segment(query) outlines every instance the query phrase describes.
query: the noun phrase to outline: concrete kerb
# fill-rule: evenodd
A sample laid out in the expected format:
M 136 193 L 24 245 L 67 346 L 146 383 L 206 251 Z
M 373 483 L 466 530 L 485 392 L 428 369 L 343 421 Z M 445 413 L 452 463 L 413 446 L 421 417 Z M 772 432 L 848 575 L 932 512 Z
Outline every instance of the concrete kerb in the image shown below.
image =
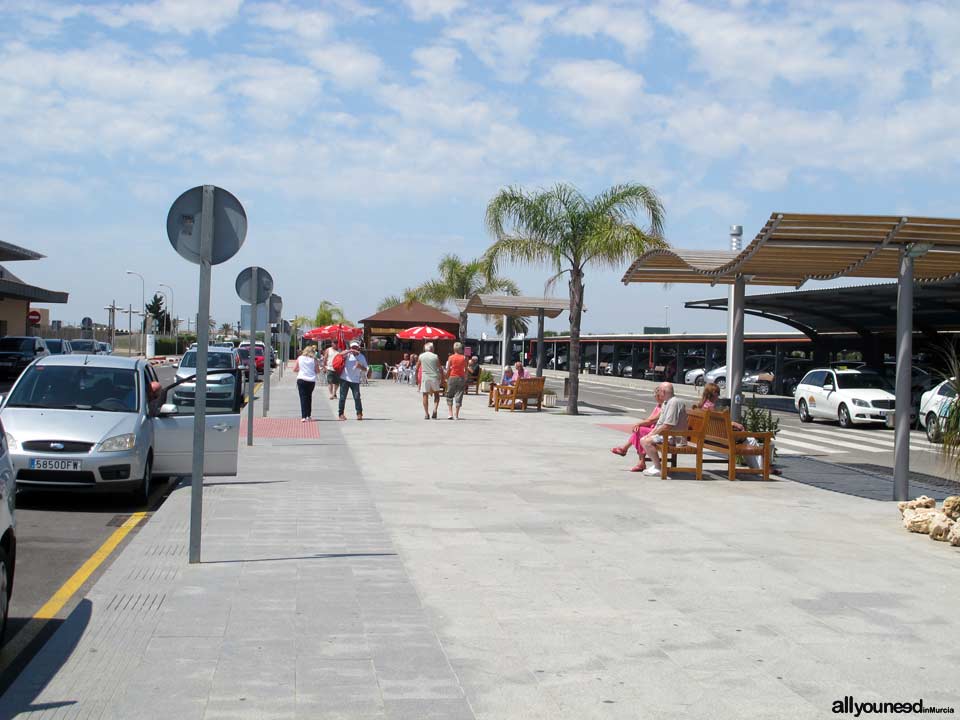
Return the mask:
M 628 473 L 629 461 L 608 453 L 617 438 L 605 416 L 570 417 L 560 412 L 493 413 L 483 395 L 466 397 L 463 422 L 435 421 L 423 421 L 416 390 L 387 381 L 364 387 L 365 421 L 336 423 L 327 398 L 317 395 L 319 440 L 264 440 L 242 452 L 239 478 L 208 481 L 204 566 L 186 566 L 186 494 L 177 490 L 109 568 L 89 595 L 89 620 L 69 658 L 45 648 L 0 703 L 0 717 L 35 708 L 27 717 L 199 717 L 504 718 L 767 717 L 828 717 L 832 701 L 851 694 L 863 699 L 924 698 L 929 706 L 958 700 L 949 644 L 959 621 L 942 610 L 942 597 L 956 597 L 960 581 L 949 547 L 903 533 L 891 503 L 873 502 L 791 482 L 663 481 Z M 273 416 L 297 416 L 293 374 L 277 385 Z M 937 567 L 937 572 L 913 573 L 904 587 L 904 567 Z M 913 660 L 922 651 L 924 670 Z

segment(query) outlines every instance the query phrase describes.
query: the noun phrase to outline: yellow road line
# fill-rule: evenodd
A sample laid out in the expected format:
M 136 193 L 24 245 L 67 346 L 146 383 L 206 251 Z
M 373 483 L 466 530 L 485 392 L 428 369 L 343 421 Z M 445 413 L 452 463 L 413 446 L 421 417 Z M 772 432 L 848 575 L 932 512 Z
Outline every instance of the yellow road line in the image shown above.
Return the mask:
M 136 526 L 146 517 L 146 512 L 136 512 L 104 542 L 98 549 L 56 592 L 18 632 L 5 643 L 0 654 L 0 673 L 4 672 L 33 641 L 69 600 L 72 596 Z
M 264 383 L 258 381 L 254 388 L 254 398 L 257 394 L 261 389 Z M 249 395 L 244 395 L 244 402 L 249 404 Z
M 119 527 L 100 547 L 56 592 L 34 615 L 34 619 L 53 619 L 72 596 L 107 558 L 129 533 L 136 526 L 146 517 L 146 512 L 136 512 Z

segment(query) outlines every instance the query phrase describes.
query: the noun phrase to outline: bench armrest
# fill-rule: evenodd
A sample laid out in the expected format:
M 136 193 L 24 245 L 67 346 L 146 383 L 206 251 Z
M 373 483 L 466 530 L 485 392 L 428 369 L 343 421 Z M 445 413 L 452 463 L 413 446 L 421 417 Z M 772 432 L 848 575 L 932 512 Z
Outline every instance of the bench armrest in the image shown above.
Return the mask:
M 773 440 L 776 433 L 770 432 L 733 431 L 733 437 L 738 440 L 742 439 L 753 438 L 760 440 Z

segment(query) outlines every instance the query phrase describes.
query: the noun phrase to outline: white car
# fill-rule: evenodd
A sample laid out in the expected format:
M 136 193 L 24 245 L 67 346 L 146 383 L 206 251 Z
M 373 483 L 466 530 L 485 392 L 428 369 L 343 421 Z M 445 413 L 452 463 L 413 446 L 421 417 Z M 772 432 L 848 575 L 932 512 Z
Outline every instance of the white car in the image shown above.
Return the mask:
M 2 642 L 6 626 L 12 591 L 16 558 L 15 509 L 15 477 L 2 423 L 0 421 L 0 534 L 0 595 L 0 642 Z
M 886 424 L 893 418 L 895 397 L 888 382 L 877 373 L 861 370 L 836 370 L 829 368 L 813 369 L 803 377 L 795 391 L 794 402 L 802 422 L 808 423 L 817 418 L 838 421 L 842 427 L 848 428 L 855 424 Z
M 240 375 L 237 371 L 239 367 L 239 356 L 234 349 L 214 346 L 208 348 L 207 361 L 207 406 L 213 408 L 228 408 L 233 405 L 236 394 L 240 392 Z M 195 403 L 195 382 L 191 379 L 196 373 L 197 349 L 191 349 L 185 353 L 176 372 L 176 378 L 180 383 L 174 388 L 172 402 L 178 406 L 193 407 Z
M 930 442 L 937 443 L 941 441 L 940 424 L 939 418 L 949 409 L 956 397 L 956 377 L 949 380 L 945 380 L 923 394 L 921 398 L 919 413 L 919 425 L 925 429 L 927 437 Z
M 686 371 L 684 378 L 684 384 L 691 385 L 701 386 L 704 384 L 705 368 L 696 368 Z

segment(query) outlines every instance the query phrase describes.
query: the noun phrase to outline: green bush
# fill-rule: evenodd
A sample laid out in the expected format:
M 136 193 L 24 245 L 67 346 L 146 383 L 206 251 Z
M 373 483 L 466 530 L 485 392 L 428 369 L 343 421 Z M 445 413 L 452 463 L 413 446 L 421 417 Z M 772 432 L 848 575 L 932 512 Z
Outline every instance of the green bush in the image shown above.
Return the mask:
M 479 376 L 479 382 L 486 382 L 488 383 L 493 382 L 493 377 L 492 373 L 488 370 L 482 370 Z

